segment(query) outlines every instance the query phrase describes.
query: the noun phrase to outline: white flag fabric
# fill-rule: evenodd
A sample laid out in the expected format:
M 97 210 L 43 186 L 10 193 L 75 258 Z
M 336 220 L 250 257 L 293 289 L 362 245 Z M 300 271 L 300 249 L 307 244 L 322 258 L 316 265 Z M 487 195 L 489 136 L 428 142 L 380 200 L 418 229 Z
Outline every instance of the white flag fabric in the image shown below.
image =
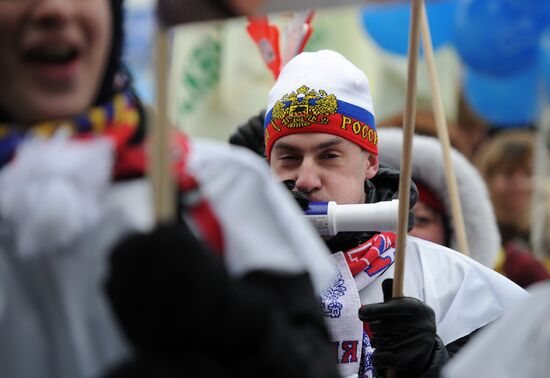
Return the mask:
M 420 299 L 434 310 L 436 318 L 437 332 L 444 344 L 448 344 L 497 319 L 521 300 L 528 296 L 527 292 L 514 283 L 498 273 L 455 251 L 430 242 L 413 237 L 408 237 L 404 281 L 404 295 Z M 393 265 L 388 270 L 360 292 L 362 304 L 382 302 L 383 298 L 381 284 L 384 279 L 393 277 Z
M 538 378 L 546 378 L 550 376 L 550 282 L 546 281 L 535 285 L 529 289 L 532 295 L 519 303 L 499 320 L 483 331 L 452 360 L 444 371 L 444 377 L 449 378 L 488 377 L 511 378 L 521 377 Z

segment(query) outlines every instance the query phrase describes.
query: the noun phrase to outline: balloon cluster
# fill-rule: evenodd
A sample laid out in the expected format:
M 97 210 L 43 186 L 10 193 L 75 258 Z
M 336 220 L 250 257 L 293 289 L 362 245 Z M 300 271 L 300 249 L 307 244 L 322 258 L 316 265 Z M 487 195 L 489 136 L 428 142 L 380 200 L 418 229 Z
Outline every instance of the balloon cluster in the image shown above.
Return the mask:
M 465 66 L 464 83 L 464 96 L 474 111 L 496 127 L 513 127 L 535 121 L 540 112 L 543 99 L 541 82 L 545 83 L 546 91 L 550 95 L 550 0 L 443 0 L 433 2 L 427 1 L 427 9 L 434 48 L 447 44 L 453 44 Z M 391 53 L 405 55 L 407 51 L 407 45 L 410 3 L 386 5 L 365 6 L 362 13 L 362 20 L 368 34 L 381 47 Z

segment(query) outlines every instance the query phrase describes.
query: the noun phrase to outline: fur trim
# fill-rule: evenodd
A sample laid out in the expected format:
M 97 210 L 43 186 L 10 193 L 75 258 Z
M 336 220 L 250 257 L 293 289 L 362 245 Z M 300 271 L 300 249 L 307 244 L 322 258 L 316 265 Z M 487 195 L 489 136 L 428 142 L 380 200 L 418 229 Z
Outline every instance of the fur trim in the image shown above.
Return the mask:
M 460 199 L 465 221 L 466 232 L 471 258 L 488 267 L 493 268 L 496 261 L 501 241 L 492 205 L 486 185 L 476 168 L 461 154 L 453 149 L 451 153 L 458 185 Z M 439 142 L 436 138 L 418 135 L 414 136 L 413 146 L 412 177 L 428 185 L 436 194 L 440 196 L 449 214 L 451 214 L 441 149 Z M 379 128 L 379 157 L 380 161 L 400 169 L 402 145 L 402 130 L 397 128 Z M 457 245 L 453 226 L 451 222 L 451 248 L 456 249 Z

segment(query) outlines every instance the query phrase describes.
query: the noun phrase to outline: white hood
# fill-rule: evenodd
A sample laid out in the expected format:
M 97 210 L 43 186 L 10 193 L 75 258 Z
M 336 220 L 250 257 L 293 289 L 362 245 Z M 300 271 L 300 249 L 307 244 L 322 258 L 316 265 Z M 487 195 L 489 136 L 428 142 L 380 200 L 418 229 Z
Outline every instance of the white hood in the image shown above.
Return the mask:
M 493 209 L 485 183 L 476 169 L 461 153 L 453 149 L 451 154 L 458 185 L 458 189 L 465 222 L 466 232 L 471 258 L 490 268 L 494 268 L 501 241 Z M 413 142 L 412 156 L 412 178 L 424 183 L 440 196 L 449 214 L 451 214 L 450 205 L 446 183 L 441 146 L 436 138 L 425 136 L 415 135 Z M 402 130 L 398 128 L 379 128 L 378 132 L 379 138 L 379 157 L 381 161 L 394 167 L 400 169 L 402 145 Z M 453 226 L 451 221 L 451 248 L 458 249 Z

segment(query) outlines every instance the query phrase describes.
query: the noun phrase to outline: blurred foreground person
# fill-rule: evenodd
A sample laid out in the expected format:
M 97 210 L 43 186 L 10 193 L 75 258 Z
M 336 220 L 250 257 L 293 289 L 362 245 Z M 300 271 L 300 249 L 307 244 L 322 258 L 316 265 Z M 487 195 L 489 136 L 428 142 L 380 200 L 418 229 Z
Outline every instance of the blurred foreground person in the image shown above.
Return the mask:
M 476 376 L 509 378 L 518 377 L 542 378 L 550 376 L 550 362 L 547 357 L 550 351 L 549 317 L 550 309 L 550 280 L 547 279 L 541 282 L 531 285 L 528 289 L 532 295 L 518 303 L 499 320 L 479 333 L 475 340 L 460 352 L 455 359 L 444 371 L 444 378 L 463 378 Z M 547 216 L 550 215 L 550 208 L 546 205 Z
M 501 318 L 479 333 L 473 341 L 464 348 L 446 368 L 443 375 L 447 378 L 490 377 L 509 378 L 521 377 L 538 378 L 545 378 L 550 376 L 550 361 L 548 357 L 550 350 L 549 318 L 550 308 L 550 281 L 547 280 L 536 284 L 529 288 L 531 296 L 521 301 Z
M 151 117 L 136 96 L 120 62 L 122 39 L 122 0 L 25 0 L 0 2 L 0 268 L 0 376 L 12 378 L 61 378 L 96 377 L 106 374 L 119 377 L 247 376 L 334 377 L 337 373 L 329 351 L 327 335 L 314 293 L 320 291 L 332 269 L 324 245 L 298 215 L 298 208 L 281 185 L 273 181 L 265 164 L 248 152 L 214 144 L 195 142 L 175 132 L 172 145 L 178 190 L 178 223 L 153 227 L 149 183 L 145 180 L 147 120 Z

